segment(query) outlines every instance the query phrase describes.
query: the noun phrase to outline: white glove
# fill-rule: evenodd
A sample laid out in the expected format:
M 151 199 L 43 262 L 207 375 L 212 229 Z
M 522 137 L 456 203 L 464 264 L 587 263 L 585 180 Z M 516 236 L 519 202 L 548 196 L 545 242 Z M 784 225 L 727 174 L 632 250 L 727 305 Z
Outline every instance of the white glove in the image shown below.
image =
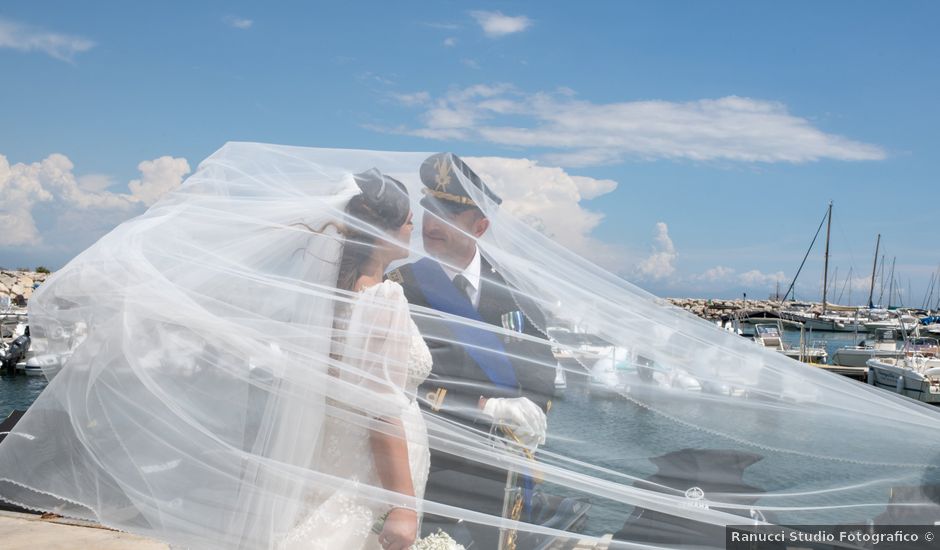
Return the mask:
M 523 397 L 516 398 L 491 398 L 487 399 L 483 409 L 484 414 L 491 416 L 495 422 L 507 425 L 525 446 L 532 448 L 545 443 L 545 439 L 547 427 L 547 419 L 545 413 L 530 399 Z

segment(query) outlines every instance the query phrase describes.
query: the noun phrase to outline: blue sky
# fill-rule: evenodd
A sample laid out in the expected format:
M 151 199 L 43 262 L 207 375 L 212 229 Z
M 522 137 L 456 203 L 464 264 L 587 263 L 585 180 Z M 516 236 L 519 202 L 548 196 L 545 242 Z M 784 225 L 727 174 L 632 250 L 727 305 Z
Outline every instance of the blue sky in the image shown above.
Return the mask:
M 855 302 L 864 294 L 877 232 L 889 261 L 896 255 L 901 289 L 919 306 L 940 260 L 936 226 L 940 193 L 937 178 L 940 8 L 930 2 L 876 3 L 846 2 L 602 2 L 591 5 L 533 2 L 483 3 L 425 2 L 348 4 L 201 2 L 151 4 L 114 2 L 74 3 L 12 0 L 0 5 L 0 156 L 0 266 L 60 266 L 118 222 L 141 211 L 227 140 L 249 140 L 314 146 L 409 150 L 450 150 L 471 158 L 518 202 L 541 192 L 545 208 L 526 213 L 541 217 L 556 238 L 659 295 L 766 296 L 778 279 L 787 286 L 830 200 L 834 201 L 831 270 L 839 269 L 837 289 L 852 268 Z M 801 277 L 797 297 L 818 298 L 823 252 L 817 247 Z M 545 190 L 535 168 L 559 168 Z M 525 166 L 505 159 L 533 160 Z

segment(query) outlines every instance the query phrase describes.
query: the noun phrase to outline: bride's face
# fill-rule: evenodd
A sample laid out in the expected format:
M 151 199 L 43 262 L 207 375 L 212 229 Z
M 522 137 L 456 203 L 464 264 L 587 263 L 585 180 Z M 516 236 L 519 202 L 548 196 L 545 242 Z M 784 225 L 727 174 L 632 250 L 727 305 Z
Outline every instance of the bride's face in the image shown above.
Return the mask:
M 386 243 L 386 247 L 388 255 L 388 260 L 391 261 L 408 257 L 409 253 L 409 245 L 414 227 L 413 218 L 413 213 L 410 211 L 404 224 L 398 228 L 389 231 L 388 233 L 391 238 Z

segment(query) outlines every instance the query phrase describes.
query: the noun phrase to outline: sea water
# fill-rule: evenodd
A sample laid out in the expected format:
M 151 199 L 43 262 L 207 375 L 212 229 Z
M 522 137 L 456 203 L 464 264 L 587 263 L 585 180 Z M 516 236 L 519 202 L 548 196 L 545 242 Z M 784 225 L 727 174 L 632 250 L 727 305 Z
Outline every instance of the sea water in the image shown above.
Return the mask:
M 626 484 L 655 474 L 657 470 L 650 458 L 681 449 L 723 449 L 762 454 L 760 450 L 678 423 L 659 413 L 638 405 L 626 396 L 595 394 L 584 375 L 568 375 L 568 389 L 555 399 L 549 418 L 549 437 L 544 449 L 562 455 L 579 457 L 596 466 L 608 469 L 615 474 L 589 472 L 599 477 L 610 477 L 615 483 Z M 845 464 L 808 457 L 784 456 L 778 453 L 768 453 L 768 457 L 747 468 L 742 478 L 745 483 L 766 491 L 795 493 L 818 485 L 818 480 L 833 480 L 836 484 L 845 483 L 859 474 L 847 470 Z M 15 409 L 26 409 L 47 385 L 45 377 L 21 375 L 13 377 L 5 376 L 0 380 L 0 420 Z M 585 532 L 598 535 L 619 531 L 633 508 L 622 503 L 591 496 L 592 507 Z M 866 509 L 841 512 L 813 511 L 802 515 L 790 513 L 784 521 L 788 523 L 852 523 L 874 517 L 884 508 L 866 507 Z M 820 340 L 831 356 L 838 348 L 854 344 L 866 335 L 849 333 L 806 332 L 807 343 Z M 865 499 L 872 503 L 887 502 L 885 487 L 875 487 Z M 565 488 L 546 484 L 545 491 L 564 496 L 585 497 Z M 584 440 L 561 440 L 550 437 L 552 433 L 589 434 Z M 799 344 L 800 332 L 787 330 L 784 336 L 785 342 L 795 346 Z M 837 491 L 830 505 L 838 506 L 840 498 Z M 776 505 L 785 505 L 785 501 L 775 500 Z
M 1 376 L 0 381 L 0 420 L 5 419 L 14 409 L 26 410 L 48 384 L 44 376 L 28 376 L 19 374 L 15 376 Z

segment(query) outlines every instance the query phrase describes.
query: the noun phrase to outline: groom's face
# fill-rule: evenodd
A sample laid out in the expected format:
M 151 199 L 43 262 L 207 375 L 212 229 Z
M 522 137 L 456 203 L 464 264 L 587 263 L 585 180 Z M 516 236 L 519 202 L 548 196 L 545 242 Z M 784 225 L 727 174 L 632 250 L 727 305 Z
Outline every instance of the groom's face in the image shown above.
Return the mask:
M 488 228 L 489 222 L 478 209 L 473 208 L 457 213 L 445 211 L 437 212 L 425 211 L 422 221 L 422 234 L 425 251 L 433 257 L 441 261 L 460 267 L 464 266 L 469 263 L 475 253 L 476 239 L 483 235 Z

